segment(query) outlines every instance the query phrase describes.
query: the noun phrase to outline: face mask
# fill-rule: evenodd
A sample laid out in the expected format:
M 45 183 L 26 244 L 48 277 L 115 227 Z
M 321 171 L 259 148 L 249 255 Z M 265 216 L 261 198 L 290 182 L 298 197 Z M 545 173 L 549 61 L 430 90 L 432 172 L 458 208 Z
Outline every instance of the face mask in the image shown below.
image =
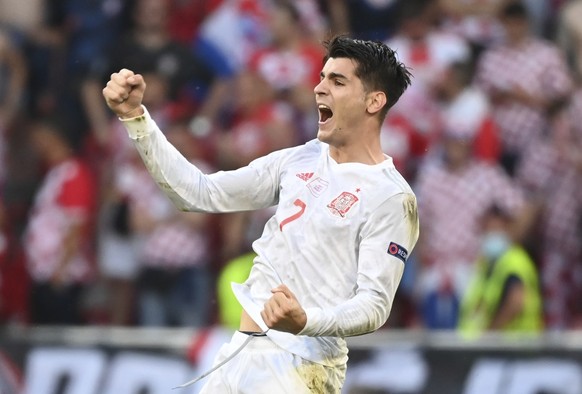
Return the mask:
M 489 232 L 484 235 L 482 240 L 481 247 L 481 254 L 486 258 L 490 260 L 494 260 L 500 257 L 510 246 L 510 241 L 508 237 L 505 233 L 501 232 Z

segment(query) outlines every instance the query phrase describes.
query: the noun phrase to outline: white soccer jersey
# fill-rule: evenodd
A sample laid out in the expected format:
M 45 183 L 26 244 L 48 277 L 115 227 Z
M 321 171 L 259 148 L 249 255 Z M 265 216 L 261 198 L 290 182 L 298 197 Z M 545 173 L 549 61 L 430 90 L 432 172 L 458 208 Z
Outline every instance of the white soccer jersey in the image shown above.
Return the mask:
M 328 145 L 317 140 L 310 141 L 304 145 L 274 152 L 237 170 L 205 175 L 185 159 L 167 141 L 147 112 L 144 116 L 124 121 L 129 133 L 153 177 L 180 209 L 192 211 L 223 212 L 258 209 L 278 204 L 275 215 L 267 222 L 263 234 L 253 245 L 257 257 L 250 275 L 244 286 L 248 297 L 240 301 L 247 312 L 260 325 L 265 326 L 260 315 L 263 304 L 272 296 L 271 289 L 283 283 L 295 294 L 307 315 L 307 324 L 299 335 L 270 330 L 268 336 L 281 347 L 308 360 L 331 366 L 343 365 L 347 360 L 347 348 L 343 337 L 368 333 L 382 326 L 388 317 L 395 293 L 403 272 L 405 259 L 418 239 L 418 221 L 415 196 L 409 186 L 395 168 L 390 158 L 377 165 L 354 163 L 339 164 L 330 157 Z

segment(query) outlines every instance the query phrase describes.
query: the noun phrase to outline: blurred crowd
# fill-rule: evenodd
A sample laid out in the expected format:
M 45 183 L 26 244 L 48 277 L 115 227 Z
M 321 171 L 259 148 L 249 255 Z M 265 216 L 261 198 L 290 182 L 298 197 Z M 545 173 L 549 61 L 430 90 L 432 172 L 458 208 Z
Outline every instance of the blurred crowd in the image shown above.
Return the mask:
M 206 327 L 215 324 L 236 325 L 237 308 L 227 294 L 229 280 L 243 281 L 253 261 L 251 245 L 272 211 L 214 215 L 178 212 L 150 179 L 119 121 L 105 107 L 101 92 L 111 73 L 125 67 L 144 75 L 148 88 L 143 102 L 177 150 L 207 172 L 237 168 L 266 153 L 305 142 L 315 137 L 318 115 L 313 93 L 322 65 L 322 41 L 337 33 L 387 42 L 414 74 L 413 84 L 388 115 L 382 130 L 383 148 L 416 191 L 420 210 L 421 238 L 407 265 L 387 327 L 449 329 L 466 325 L 497 329 L 512 312 L 530 310 L 525 326 L 555 330 L 582 328 L 582 23 L 582 0 L 162 0 L 0 0 L 0 324 L 50 324 Z M 520 269 L 494 269 L 495 263 L 504 259 Z

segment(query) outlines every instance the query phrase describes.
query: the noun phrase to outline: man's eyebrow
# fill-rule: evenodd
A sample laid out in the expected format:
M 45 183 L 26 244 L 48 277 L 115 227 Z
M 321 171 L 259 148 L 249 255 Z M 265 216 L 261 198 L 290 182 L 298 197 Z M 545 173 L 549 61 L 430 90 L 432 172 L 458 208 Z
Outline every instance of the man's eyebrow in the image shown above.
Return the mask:
M 340 79 L 349 80 L 346 76 L 340 73 L 332 72 L 331 71 L 328 75 L 330 79 Z M 321 79 L 325 78 L 326 76 L 326 74 L 322 71 L 320 74 Z

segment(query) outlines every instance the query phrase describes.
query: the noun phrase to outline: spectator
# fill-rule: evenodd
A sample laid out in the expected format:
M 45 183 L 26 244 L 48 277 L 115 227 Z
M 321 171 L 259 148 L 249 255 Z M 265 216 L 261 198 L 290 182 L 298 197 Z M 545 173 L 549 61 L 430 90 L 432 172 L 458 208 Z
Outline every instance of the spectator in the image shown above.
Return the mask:
M 318 42 L 320 42 L 329 36 L 329 24 L 324 15 L 321 8 L 321 5 L 318 0 L 297 0 L 292 2 L 298 10 L 300 15 L 300 25 L 305 29 L 305 33 L 313 38 Z
M 473 157 L 474 130 L 462 128 L 445 128 L 442 154 L 434 156 L 419 169 L 415 191 L 418 197 L 421 222 L 421 237 L 419 241 L 418 258 L 420 265 L 418 269 L 418 285 L 425 324 L 430 328 L 453 328 L 457 325 L 458 302 L 464 293 L 465 287 L 478 255 L 481 230 L 479 222 L 488 208 L 494 204 L 505 210 L 520 213 L 524 206 L 524 201 L 522 193 L 500 167 L 477 160 Z
M 441 111 L 434 93 L 435 86 L 448 68 L 454 63 L 469 61 L 470 52 L 468 45 L 459 37 L 441 31 L 434 27 L 433 4 L 425 0 L 412 0 L 401 3 L 399 8 L 400 22 L 397 33 L 387 41 L 388 46 L 396 50 L 400 60 L 410 68 L 414 75 L 414 82 L 388 114 L 383 130 L 383 145 L 388 153 L 395 154 L 399 162 L 406 166 L 404 172 L 410 180 L 414 179 L 418 163 L 432 145 L 442 131 Z M 403 149 L 409 153 L 402 156 Z M 395 141 L 402 141 L 399 145 Z
M 253 0 L 225 0 L 209 14 L 200 27 L 198 36 L 194 44 L 195 52 L 213 69 L 221 76 L 232 76 L 242 70 L 248 63 L 252 55 L 258 50 L 268 45 L 270 40 L 269 27 L 269 19 L 273 6 L 278 0 L 257 1 Z M 304 31 L 317 35 L 321 32 L 323 23 L 318 11 L 315 0 L 296 0 L 288 3 L 297 10 L 303 23 Z
M 272 8 L 269 13 L 269 21 L 268 25 L 271 39 L 270 45 L 257 51 L 250 59 L 249 69 L 264 78 L 274 90 L 277 98 L 287 101 L 292 105 L 303 124 L 313 125 L 313 120 L 318 116 L 313 104 L 313 88 L 318 84 L 323 52 L 320 45 L 316 43 L 314 37 L 308 33 L 302 22 L 300 11 L 294 3 L 288 0 L 275 0 Z M 313 137 L 312 127 L 306 126 L 302 138 L 305 142 Z
M 381 140 L 383 151 L 393 157 L 395 165 L 410 182 L 414 180 L 419 166 L 426 154 L 432 151 L 433 144 L 437 141 L 442 131 L 442 118 L 440 109 L 433 92 L 421 87 L 415 87 L 414 83 L 388 114 L 381 130 Z
M 224 0 L 169 0 L 170 5 L 169 16 L 168 30 L 171 37 L 184 45 L 188 45 L 194 42 L 201 24 L 204 22 L 205 18 L 221 4 Z
M 228 0 L 222 2 L 203 22 L 200 27 L 198 36 L 194 44 L 195 51 L 208 65 L 222 76 L 232 76 L 239 72 L 247 63 L 250 57 L 257 49 L 266 46 L 268 41 L 267 26 L 267 8 L 268 2 L 261 2 L 245 0 Z
M 468 133 L 476 135 L 473 145 L 475 157 L 495 163 L 499 155 L 499 144 L 497 127 L 493 119 L 488 99 L 482 91 L 471 83 L 473 72 L 470 62 L 458 62 L 450 65 L 444 70 L 441 76 L 433 85 L 429 95 L 415 97 L 408 94 L 409 102 L 404 99 L 404 107 L 400 107 L 389 114 L 382 130 L 381 138 L 384 151 L 393 157 L 396 165 L 408 179 L 414 180 L 419 165 L 425 156 L 438 154 L 438 144 L 443 128 L 465 129 Z M 418 114 L 417 119 L 413 119 L 406 113 L 416 103 L 415 112 L 421 109 L 425 112 L 422 117 Z
M 500 153 L 500 147 L 498 135 L 498 128 L 494 120 L 487 96 L 476 86 L 471 84 L 473 75 L 471 63 L 456 63 L 448 67 L 435 87 L 436 95 L 439 99 L 444 127 L 449 129 L 462 128 L 476 136 L 473 144 L 474 156 L 479 159 L 493 163 L 498 161 Z
M 399 28 L 395 35 L 387 40 L 387 45 L 397 51 L 399 59 L 414 72 L 414 86 L 423 89 L 430 89 L 442 74 L 451 64 L 470 60 L 470 49 L 467 43 L 461 38 L 452 34 L 442 31 L 435 27 L 435 21 L 432 2 L 426 0 L 406 0 L 400 5 L 399 22 Z
M 123 28 L 127 23 L 128 17 L 128 2 L 123 0 L 68 0 L 60 2 L 53 2 L 59 7 L 56 11 L 61 17 L 62 31 L 65 43 L 64 56 L 60 59 L 64 72 L 62 83 L 57 87 L 61 98 L 58 104 L 58 110 L 64 110 L 67 114 L 79 135 L 75 136 L 76 140 L 83 143 L 89 135 L 90 127 L 83 105 L 83 81 L 106 62 L 108 55 L 113 49 L 119 36 L 123 34 Z
M 97 170 L 100 194 L 87 197 L 87 191 L 72 197 L 71 190 L 84 181 L 57 179 L 59 173 L 49 165 L 50 184 L 64 182 L 52 209 L 64 213 L 102 197 L 97 241 L 99 269 L 106 285 L 108 323 L 124 325 L 135 323 L 139 241 L 132 220 L 141 185 L 135 152 L 118 121 L 112 122 L 101 98 L 102 79 L 123 66 L 144 72 L 148 85 L 148 108 L 163 127 L 189 119 L 205 160 L 229 169 L 271 150 L 305 140 L 313 131 L 305 125 L 312 110 L 312 85 L 319 80 L 320 56 L 308 48 L 329 31 L 389 41 L 415 76 L 412 86 L 389 113 L 382 129 L 382 145 L 406 179 L 431 192 L 423 193 L 427 221 L 418 250 L 408 262 L 406 276 L 419 272 L 422 284 L 437 269 L 422 250 L 423 246 L 441 262 L 459 256 L 471 268 L 474 264 L 458 247 L 467 236 L 466 248 L 478 252 L 481 229 L 468 219 L 459 219 L 476 204 L 487 206 L 491 187 L 459 203 L 446 190 L 469 189 L 473 183 L 439 162 L 447 153 L 451 133 L 464 134 L 473 140 L 471 165 L 497 173 L 495 162 L 502 148 L 501 163 L 528 193 L 528 206 L 535 206 L 536 222 L 524 245 L 539 264 L 547 327 L 555 330 L 581 326 L 582 268 L 582 236 L 578 223 L 582 216 L 579 163 L 582 94 L 572 82 L 563 55 L 554 44 L 537 37 L 552 38 L 552 28 L 559 22 L 563 48 L 578 79 L 582 76 L 581 0 L 471 0 L 143 0 L 41 1 L 0 0 L 0 188 L 8 227 L 0 231 L 0 320 L 26 321 L 24 279 L 18 279 L 30 268 L 38 295 L 39 282 L 50 283 L 50 276 L 38 268 L 52 272 L 53 258 L 31 261 L 30 253 L 62 233 L 47 229 L 52 237 L 30 241 L 32 228 L 51 228 L 59 223 L 46 219 L 46 198 L 27 215 L 37 185 L 36 156 L 22 128 L 24 111 L 34 119 L 60 112 L 80 125 L 69 137 L 74 146 L 86 133 L 87 119 L 99 147 L 81 153 Z M 224 214 L 203 226 L 212 239 L 207 265 L 216 274 L 218 265 L 244 253 L 255 231 L 261 231 L 265 213 Z M 426 287 L 445 300 L 446 290 L 460 301 L 455 280 L 438 287 L 436 279 Z M 71 286 L 85 288 L 92 279 L 76 268 L 67 276 Z M 475 84 L 468 84 L 468 60 L 478 54 Z M 456 244 L 454 256 L 440 257 L 439 242 Z M 295 85 L 294 78 L 316 64 L 309 77 L 300 76 L 301 82 L 312 79 L 311 83 Z M 97 229 L 93 223 L 78 225 L 88 234 Z M 513 206 L 522 205 L 497 196 L 490 199 Z M 510 226 L 525 228 L 521 214 Z M 85 221 L 63 213 L 60 221 Z M 288 53 L 297 55 L 301 61 L 290 66 Z M 440 190 L 427 173 L 444 180 Z M 450 213 L 436 200 L 448 198 Z M 574 90 L 567 116 L 563 107 Z M 17 245 L 26 225 L 25 244 Z M 501 147 L 494 142 L 496 124 Z M 403 298 L 408 277 L 397 297 Z M 2 234 L 6 236 L 8 247 L 3 249 Z M 441 263 L 455 272 L 455 264 Z M 26 260 L 19 252 L 29 248 Z M 24 159 L 34 162 L 22 167 Z
M 31 322 L 35 324 L 80 324 L 84 322 L 81 309 L 82 294 L 93 275 L 92 230 L 95 223 L 93 217 L 96 206 L 96 188 L 94 176 L 83 162 L 75 156 L 74 151 L 68 139 L 66 126 L 57 121 L 39 121 L 32 125 L 32 141 L 40 156 L 49 168 L 37 193 L 25 234 L 24 245 L 27 261 L 28 271 L 32 279 L 30 302 Z
M 49 116 L 57 107 L 63 91 L 66 59 L 66 38 L 65 15 L 62 2 L 34 0 L 22 7 L 17 1 L 3 0 L 4 7 L 9 7 L 7 12 L 2 12 L 2 16 L 7 18 L 6 25 L 18 39 L 25 53 L 28 74 L 27 97 L 28 110 L 35 116 Z
M 491 97 L 495 118 L 500 128 L 500 136 L 502 144 L 502 164 L 509 174 L 513 173 L 529 141 L 536 139 L 545 127 L 547 111 L 570 93 L 572 84 L 568 68 L 562 53 L 555 45 L 536 38 L 530 33 L 527 10 L 520 2 L 508 4 L 501 12 L 501 18 L 507 37 L 505 43 L 486 51 L 479 61 L 476 79 L 479 85 Z
M 159 74 L 167 81 L 170 100 L 183 103 L 182 116 L 186 117 L 192 112 L 200 109 L 206 93 L 214 81 L 214 73 L 198 58 L 193 55 L 189 48 L 176 41 L 172 40 L 168 32 L 168 2 L 155 0 L 137 0 L 132 9 L 134 26 L 115 47 L 101 68 L 95 67 L 94 74 L 85 81 L 83 89 L 84 106 L 91 124 L 91 128 L 97 140 L 101 141 L 106 138 L 109 122 L 109 114 L 104 107 L 101 98 L 102 78 L 108 78 L 113 71 L 126 67 L 135 69 L 142 73 Z M 99 64 L 104 63 L 99 58 Z M 195 96 L 194 92 L 200 96 Z
M 231 0 L 224 1 L 210 13 L 201 25 L 199 34 L 193 45 L 195 53 L 206 65 L 216 73 L 218 80 L 206 100 L 205 105 L 191 122 L 191 129 L 196 135 L 205 136 L 215 127 L 224 126 L 215 115 L 228 98 L 230 87 L 228 82 L 236 79 L 236 75 L 245 70 L 255 54 L 268 46 L 272 38 L 268 26 L 275 27 L 275 43 L 286 51 L 297 51 L 298 36 L 299 30 L 317 36 L 321 31 L 322 22 L 314 0 L 282 1 L 270 1 Z M 303 44 L 302 62 L 296 62 L 294 71 L 300 75 L 310 71 L 313 49 Z M 289 96 L 302 111 L 306 111 L 306 102 L 313 103 L 305 94 L 305 90 L 292 87 Z M 282 67 L 284 75 L 284 85 L 288 84 L 290 75 L 287 71 L 289 58 L 288 54 L 284 56 L 284 64 L 279 53 L 279 57 L 270 57 L 270 66 Z M 284 12 L 273 13 L 273 9 L 285 9 L 280 5 L 286 3 L 287 10 L 292 10 L 294 16 L 302 21 L 302 30 L 289 24 Z M 268 71 L 280 75 L 279 70 L 271 67 Z M 313 86 L 309 86 L 310 93 Z
M 102 204 L 100 211 L 100 224 L 98 230 L 98 263 L 103 286 L 106 290 L 105 321 L 109 324 L 120 326 L 133 324 L 135 320 L 134 308 L 135 304 L 135 282 L 138 276 L 139 266 L 137 255 L 138 241 L 129 222 L 129 198 L 130 190 L 135 187 L 133 175 L 130 165 L 126 163 L 106 187 L 103 193 Z
M 536 265 L 525 250 L 511 240 L 511 215 L 494 206 L 485 212 L 483 219 L 483 232 L 476 272 L 462 300 L 459 327 L 462 333 L 469 336 L 476 335 L 488 330 L 496 330 L 515 333 L 537 333 L 543 328 L 542 309 L 542 301 Z
M 371 40 L 382 40 L 394 33 L 393 28 L 396 24 L 398 13 L 398 3 L 404 1 L 394 0 L 375 1 L 371 0 L 325 0 L 321 2 L 330 19 L 330 26 L 333 33 L 340 34 L 344 34 L 348 33 L 355 38 Z
M 539 208 L 537 239 L 532 242 L 537 246 L 536 251 L 539 255 L 543 294 L 545 305 L 545 315 L 547 327 L 551 329 L 566 329 L 578 324 L 581 316 L 580 301 L 582 294 L 582 238 L 580 234 L 580 225 L 582 218 L 582 123 L 580 116 L 582 112 L 582 93 L 578 91 L 571 104 L 556 110 L 552 117 L 550 127 L 527 148 L 516 177 L 533 201 Z
M 148 217 L 146 213 L 134 211 L 144 195 L 158 195 L 159 191 L 152 187 L 150 179 L 143 179 L 143 166 L 135 150 L 128 139 L 126 133 L 115 118 L 109 125 L 107 138 L 103 141 L 105 145 L 101 147 L 98 163 L 100 171 L 104 197 L 100 211 L 101 223 L 99 237 L 99 262 L 102 276 L 105 281 L 108 297 L 107 307 L 109 323 L 117 325 L 125 325 L 134 323 L 136 318 L 136 284 L 140 269 L 139 252 L 143 244 L 143 237 L 133 223 L 132 216 L 141 215 Z M 159 118 L 162 125 L 169 127 L 178 115 L 174 104 L 170 99 L 168 81 L 162 74 L 148 73 L 144 76 L 148 84 L 148 92 L 143 100 Z
M 517 1 L 515 0 L 439 0 L 439 4 L 445 15 L 445 24 L 453 31 L 468 39 L 474 45 L 478 53 L 482 49 L 498 44 L 503 38 L 503 30 L 498 17 L 502 8 Z M 523 0 L 523 4 L 531 18 L 531 27 L 534 34 L 540 37 L 552 37 L 554 27 L 553 22 L 556 18 L 557 9 L 567 0 Z
M 274 99 L 274 91 L 260 75 L 248 72 L 244 72 L 237 76 L 233 106 L 232 120 L 227 130 L 219 135 L 218 146 L 218 158 L 220 169 L 230 169 L 245 165 L 254 159 L 278 149 L 291 146 L 299 139 L 293 120 L 292 110 L 287 103 Z
M 499 43 L 503 38 L 503 29 L 498 17 L 500 9 L 507 3 L 514 0 L 439 0 L 439 4 L 443 13 L 443 20 L 445 29 L 464 38 L 471 43 L 476 56 L 484 49 Z
M 132 225 L 142 238 L 139 253 L 141 272 L 138 279 L 138 319 L 141 326 L 176 326 L 203 327 L 209 325 L 213 290 L 210 273 L 211 252 L 209 248 L 209 219 L 207 214 L 178 211 L 161 191 L 142 165 L 139 172 L 134 175 L 139 184 L 131 201 L 130 210 Z M 192 138 L 183 127 L 168 132 L 167 137 L 186 157 L 194 161 L 200 156 L 192 144 Z M 205 163 L 196 164 L 208 169 Z
M 139 179 L 135 176 L 136 170 L 142 167 L 137 155 L 120 132 L 123 132 L 113 122 L 109 130 L 108 144 L 100 150 L 98 165 L 100 178 L 101 196 L 99 215 L 98 238 L 97 242 L 98 250 L 97 259 L 103 286 L 106 290 L 107 297 L 105 307 L 106 320 L 109 324 L 118 325 L 128 325 L 135 322 L 135 282 L 138 276 L 139 266 L 137 254 L 138 246 L 138 240 L 130 223 L 129 205 L 133 191 L 139 188 Z

